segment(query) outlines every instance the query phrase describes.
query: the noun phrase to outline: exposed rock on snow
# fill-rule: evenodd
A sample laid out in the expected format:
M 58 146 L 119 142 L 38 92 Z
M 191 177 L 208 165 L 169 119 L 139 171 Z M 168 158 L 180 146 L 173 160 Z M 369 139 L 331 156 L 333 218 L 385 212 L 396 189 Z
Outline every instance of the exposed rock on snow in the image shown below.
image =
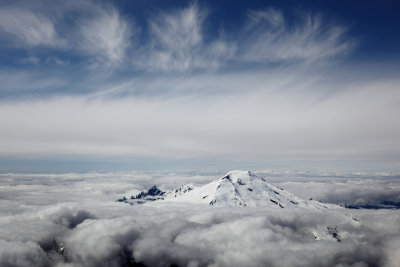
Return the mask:
M 312 212 L 332 212 L 343 209 L 342 206 L 322 203 L 311 199 L 307 200 L 300 198 L 281 188 L 268 183 L 265 178 L 259 177 L 248 171 L 231 171 L 222 177 L 202 186 L 196 188 L 191 185 L 183 185 L 176 189 L 165 192 L 154 186 L 148 190 L 145 190 L 136 195 L 129 198 L 124 197 L 117 201 L 133 204 L 147 204 L 155 207 L 165 205 L 183 205 L 187 207 L 189 205 L 198 205 L 224 207 L 263 207 L 277 209 L 306 209 Z M 318 227 L 309 229 L 309 233 L 310 237 L 316 240 L 327 240 L 335 242 L 341 242 L 342 235 L 336 225 L 321 225 Z M 347 214 L 343 217 L 342 213 L 337 213 L 342 219 L 356 226 L 360 224 L 359 220 Z
M 250 206 L 248 207 L 267 206 L 281 208 L 296 207 L 305 208 L 307 207 L 315 209 L 333 207 L 339 207 L 335 205 L 325 204 L 312 200 L 305 200 L 300 198 L 281 188 L 276 187 L 270 184 L 263 178 L 259 177 L 248 171 L 231 171 L 224 176 L 210 183 L 192 190 L 179 196 L 173 197 L 169 194 L 163 201 L 199 204 L 207 204 L 215 206 L 231 207 Z
M 118 202 L 123 202 L 133 204 L 142 204 L 148 201 L 150 201 L 163 200 L 166 194 L 167 193 L 158 189 L 155 185 L 150 188 L 150 189 L 142 191 L 138 194 L 137 195 L 133 195 L 128 199 L 124 196 L 121 198 L 116 201 Z
M 125 196 L 117 201 L 133 204 L 142 204 L 148 201 L 162 201 L 165 203 L 182 203 L 203 204 L 215 206 L 230 207 L 250 206 L 248 207 L 267 206 L 278 208 L 284 208 L 293 207 L 318 209 L 332 207 L 338 208 L 338 205 L 324 204 L 314 200 L 305 200 L 300 198 L 281 188 L 276 187 L 269 183 L 263 178 L 255 175 L 249 171 L 231 171 L 224 176 L 212 182 L 197 188 L 191 185 L 183 185 L 176 189 L 166 192 L 162 191 L 155 186 L 127 199 Z

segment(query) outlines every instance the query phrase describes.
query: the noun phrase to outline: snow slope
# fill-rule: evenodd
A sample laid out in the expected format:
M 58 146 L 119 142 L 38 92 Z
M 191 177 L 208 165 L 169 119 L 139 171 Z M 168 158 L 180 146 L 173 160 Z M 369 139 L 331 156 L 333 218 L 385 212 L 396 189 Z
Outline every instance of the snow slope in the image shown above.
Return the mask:
M 156 205 L 161 202 L 165 204 L 179 203 L 200 204 L 225 207 L 255 207 L 264 206 L 276 208 L 287 208 L 292 207 L 317 209 L 326 208 L 337 208 L 340 206 L 329 204 L 324 204 L 320 202 L 312 200 L 305 200 L 300 198 L 281 188 L 274 186 L 261 177 L 255 175 L 249 171 L 231 171 L 222 177 L 205 185 L 196 188 L 192 185 L 183 185 L 176 189 L 166 192 L 159 189 L 155 186 L 129 198 L 124 197 L 116 201 L 134 204 L 142 204 L 152 202 Z
M 258 177 L 249 171 L 231 171 L 224 176 L 206 185 L 196 188 L 178 196 L 174 196 L 168 195 L 163 201 L 202 204 L 227 207 L 248 206 L 250 207 L 265 206 L 280 208 L 294 207 L 313 208 L 317 209 L 322 208 L 327 208 L 330 206 L 338 207 L 335 205 L 325 204 L 312 200 L 305 200 L 298 197 L 283 189 L 274 186 L 268 183 L 264 178 Z

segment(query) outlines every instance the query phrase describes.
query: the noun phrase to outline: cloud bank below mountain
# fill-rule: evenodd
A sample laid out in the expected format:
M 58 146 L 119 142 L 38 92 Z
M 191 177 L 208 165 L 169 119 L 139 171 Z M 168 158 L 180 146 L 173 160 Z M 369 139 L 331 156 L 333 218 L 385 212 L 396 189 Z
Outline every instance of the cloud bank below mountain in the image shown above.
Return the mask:
M 347 220 L 336 212 L 289 209 L 249 208 L 182 207 L 164 206 L 160 208 L 128 205 L 114 201 L 122 195 L 136 192 L 154 183 L 163 185 L 167 188 L 190 181 L 201 185 L 220 176 L 215 173 L 195 174 L 185 173 L 150 173 L 36 175 L 2 175 L 0 208 L 2 212 L 0 234 L 0 265 L 24 266 L 28 264 L 38 266 L 95 266 L 102 263 L 111 266 L 128 266 L 134 262 L 152 266 L 163 266 L 173 264 L 180 266 L 255 266 L 259 265 L 286 266 L 395 266 L 399 259 L 400 228 L 397 223 L 400 215 L 398 210 L 342 210 L 360 221 L 359 225 Z M 314 240 L 312 230 L 335 226 L 341 234 L 341 242 L 325 240 Z M 280 186 L 297 181 L 286 177 Z M 302 183 L 316 183 L 304 177 Z M 326 188 L 335 186 L 332 181 L 325 184 Z M 366 186 L 371 186 L 373 179 L 366 180 Z M 63 255 L 57 252 L 63 247 Z M 360 177 L 359 185 L 364 186 Z

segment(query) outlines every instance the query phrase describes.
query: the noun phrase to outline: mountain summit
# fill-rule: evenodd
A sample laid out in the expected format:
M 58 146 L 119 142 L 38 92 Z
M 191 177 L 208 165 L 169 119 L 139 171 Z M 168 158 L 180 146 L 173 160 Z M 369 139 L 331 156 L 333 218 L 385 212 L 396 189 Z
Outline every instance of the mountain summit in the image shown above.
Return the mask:
M 127 202 L 133 204 L 141 204 L 150 201 L 170 203 L 182 203 L 203 204 L 215 206 L 230 207 L 248 207 L 267 206 L 277 208 L 299 207 L 304 208 L 327 208 L 327 206 L 337 206 L 322 203 L 312 200 L 305 200 L 300 198 L 281 188 L 272 185 L 263 178 L 255 175 L 249 171 L 231 171 L 222 177 L 214 181 L 200 187 L 195 188 L 190 185 L 183 185 L 177 189 L 165 192 L 160 190 L 154 186 L 150 189 L 141 192 L 135 196 L 132 196 L 128 199 L 124 197 L 119 200 L 121 202 Z
M 202 204 L 200 203 L 216 206 L 234 207 L 235 206 L 247 206 L 251 207 L 262 206 L 267 206 L 279 208 L 296 207 L 326 208 L 326 205 L 314 200 L 305 200 L 300 198 L 281 188 L 272 185 L 263 178 L 255 175 L 249 171 L 231 171 L 222 177 L 206 185 L 191 190 L 186 193 L 176 197 L 166 197 L 164 201 L 193 203 Z

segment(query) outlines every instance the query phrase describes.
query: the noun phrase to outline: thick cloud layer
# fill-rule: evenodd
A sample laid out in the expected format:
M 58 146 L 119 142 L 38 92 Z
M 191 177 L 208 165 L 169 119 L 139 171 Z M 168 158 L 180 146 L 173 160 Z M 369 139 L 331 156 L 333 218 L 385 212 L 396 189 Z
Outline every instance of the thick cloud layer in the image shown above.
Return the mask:
M 0 206 L 1 210 L 0 225 L 0 266 L 123 266 L 168 266 L 172 265 L 185 266 L 394 266 L 399 262 L 400 227 L 397 223 L 400 217 L 399 210 L 359 210 L 349 209 L 310 211 L 291 209 L 245 208 L 222 208 L 198 206 L 135 206 L 115 202 L 116 196 L 127 195 L 153 183 L 171 188 L 177 184 L 189 181 L 200 184 L 210 181 L 219 174 L 194 175 L 190 173 L 170 174 L 169 173 L 141 173 L 48 175 L 2 175 L 0 191 Z M 335 179 L 338 184 L 349 178 L 324 177 L 329 183 L 324 183 L 321 177 L 291 177 L 277 175 L 269 179 L 276 184 L 289 186 L 293 184 L 323 184 L 327 188 L 335 188 Z M 359 186 L 370 187 L 374 181 L 378 186 L 382 181 L 375 179 L 362 180 L 360 176 L 357 181 Z M 337 230 L 336 239 L 331 235 Z M 316 240 L 316 234 L 324 238 Z M 303 194 L 307 193 L 303 186 Z
M 327 174 L 316 173 L 312 174 L 307 174 L 306 178 L 300 174 L 293 173 L 282 176 L 279 175 L 272 179 L 282 187 L 304 198 L 313 198 L 325 202 L 346 205 L 355 208 L 400 208 L 400 192 L 399 175 L 388 173 L 374 174 L 362 173 L 339 175 L 335 174 L 333 178 Z

